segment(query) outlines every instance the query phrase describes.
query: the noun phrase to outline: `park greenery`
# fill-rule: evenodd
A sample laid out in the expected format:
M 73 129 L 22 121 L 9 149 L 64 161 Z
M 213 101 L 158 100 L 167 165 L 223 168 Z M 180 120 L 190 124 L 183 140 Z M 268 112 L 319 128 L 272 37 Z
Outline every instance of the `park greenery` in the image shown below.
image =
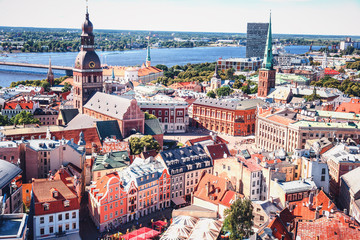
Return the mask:
M 253 208 L 251 200 L 245 198 L 239 199 L 234 202 L 230 207 L 230 208 L 225 210 L 224 215 L 225 213 L 225 218 L 223 227 L 223 231 L 230 232 L 230 240 L 237 240 L 247 238 L 249 238 L 252 233 L 253 219 L 254 218 L 253 213 Z
M 26 86 L 28 86 L 43 87 L 45 91 L 50 91 L 50 85 L 46 79 L 42 79 L 44 80 L 25 80 L 13 82 L 10 85 L 11 88 L 21 85 Z M 68 76 L 64 76 L 59 78 L 54 79 L 54 85 L 58 85 L 59 84 L 63 81 L 68 78 Z M 66 88 L 65 90 L 69 88 L 69 86 L 71 90 L 71 86 L 65 84 L 64 87 L 66 86 Z
M 154 66 L 164 71 L 164 76 L 152 82 L 162 84 L 166 86 L 170 86 L 174 83 L 181 82 L 209 82 L 214 75 L 216 63 L 211 63 L 205 62 L 207 63 L 187 64 L 182 66 L 176 65 L 169 68 L 167 66 L 159 64 L 159 65 Z M 234 75 L 235 71 L 233 68 L 231 68 L 224 71 L 225 72 L 219 71 L 217 72 L 222 80 L 235 80 L 238 85 L 242 85 L 242 82 L 247 78 L 242 75 Z
M 347 79 L 341 82 L 338 80 L 330 77 L 330 76 L 326 76 L 324 77 L 318 81 L 312 81 L 311 84 L 312 85 L 316 87 L 334 88 L 338 89 L 345 94 L 351 97 L 359 97 L 360 95 L 360 83 L 351 81 L 352 80 Z
M 161 148 L 159 143 L 150 135 L 147 135 L 140 138 L 138 137 L 131 137 L 129 141 L 130 145 L 131 155 L 136 155 L 141 154 L 141 153 L 146 151 L 153 150 L 159 151 Z
M 29 112 L 23 111 L 11 118 L 7 118 L 9 117 L 6 115 L 0 115 L 0 126 L 17 125 L 35 124 L 39 124 L 40 123 L 39 119 L 34 118 L 33 114 Z

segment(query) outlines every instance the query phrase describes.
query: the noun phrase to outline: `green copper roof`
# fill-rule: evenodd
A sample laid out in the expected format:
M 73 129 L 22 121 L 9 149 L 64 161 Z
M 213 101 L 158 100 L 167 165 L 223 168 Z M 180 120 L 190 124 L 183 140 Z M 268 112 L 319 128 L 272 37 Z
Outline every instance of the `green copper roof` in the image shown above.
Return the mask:
M 264 56 L 263 67 L 269 70 L 273 69 L 273 63 L 272 46 L 272 39 L 271 22 L 271 12 L 270 14 L 270 19 L 269 23 L 267 39 L 265 51 Z
M 147 54 L 146 62 L 147 61 L 151 61 L 150 52 L 150 43 L 148 40 Z

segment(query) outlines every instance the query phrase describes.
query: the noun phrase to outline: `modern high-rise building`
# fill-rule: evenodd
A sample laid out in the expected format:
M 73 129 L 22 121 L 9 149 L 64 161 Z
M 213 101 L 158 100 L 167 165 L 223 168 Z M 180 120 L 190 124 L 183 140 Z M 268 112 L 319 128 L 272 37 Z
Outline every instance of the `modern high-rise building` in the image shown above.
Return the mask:
M 256 57 L 263 58 L 265 49 L 266 42 L 268 31 L 269 23 L 248 23 L 247 26 L 247 39 L 246 52 L 246 56 L 247 58 Z

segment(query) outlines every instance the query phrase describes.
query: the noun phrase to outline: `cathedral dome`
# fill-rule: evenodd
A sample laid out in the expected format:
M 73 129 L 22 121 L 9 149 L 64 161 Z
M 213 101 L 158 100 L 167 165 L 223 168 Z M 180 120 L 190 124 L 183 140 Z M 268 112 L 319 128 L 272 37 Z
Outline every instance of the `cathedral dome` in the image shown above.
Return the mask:
M 96 52 L 92 51 L 80 51 L 76 58 L 75 63 L 75 68 L 78 69 L 101 69 L 101 65 L 100 60 Z
M 93 34 L 93 25 L 89 19 L 89 15 L 87 12 L 86 17 L 86 19 L 84 23 L 82 25 L 82 36 L 87 35 L 92 36 Z

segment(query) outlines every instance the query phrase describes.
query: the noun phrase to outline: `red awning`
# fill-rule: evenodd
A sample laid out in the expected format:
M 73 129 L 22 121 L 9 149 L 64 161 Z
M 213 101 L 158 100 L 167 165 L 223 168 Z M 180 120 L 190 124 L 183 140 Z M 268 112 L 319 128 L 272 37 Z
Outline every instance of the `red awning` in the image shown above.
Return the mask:
M 151 239 L 159 235 L 161 233 L 157 231 L 150 228 L 144 227 L 137 230 L 131 232 L 125 235 L 121 236 L 121 239 L 124 240 L 146 240 Z

